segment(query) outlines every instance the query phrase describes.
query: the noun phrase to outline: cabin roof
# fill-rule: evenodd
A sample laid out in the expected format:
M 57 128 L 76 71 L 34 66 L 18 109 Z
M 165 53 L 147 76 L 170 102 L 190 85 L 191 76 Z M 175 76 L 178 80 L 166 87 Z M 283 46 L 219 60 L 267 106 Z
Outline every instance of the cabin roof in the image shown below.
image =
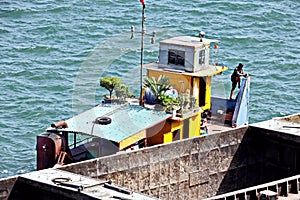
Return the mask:
M 162 64 L 155 62 L 151 63 L 145 64 L 144 63 L 143 68 L 150 70 L 157 71 L 162 71 L 175 73 L 185 75 L 197 77 L 213 76 L 214 75 L 222 73 L 224 71 L 228 70 L 228 67 L 222 66 L 217 66 L 209 65 L 208 68 L 200 70 L 201 71 L 195 72 L 187 72 L 184 67 L 184 66 L 169 64 Z
M 207 45 L 214 42 L 220 42 L 219 40 L 215 40 L 204 38 L 202 38 L 202 42 L 200 42 L 200 38 L 199 37 L 183 36 L 178 36 L 180 37 L 176 37 L 168 39 L 167 39 L 160 41 L 160 44 L 174 45 L 190 47 L 196 48 L 201 47 L 204 45 Z
M 123 105 L 111 104 L 102 104 L 104 105 L 99 105 L 70 119 L 66 120 L 68 127 L 65 131 L 79 132 L 84 134 L 91 135 L 99 137 L 113 141 L 118 143 L 137 134 L 154 125 L 170 117 L 172 115 L 165 112 L 150 109 L 137 105 L 121 104 Z M 111 118 L 111 123 L 106 125 L 100 125 L 95 123 L 95 119 L 104 116 Z

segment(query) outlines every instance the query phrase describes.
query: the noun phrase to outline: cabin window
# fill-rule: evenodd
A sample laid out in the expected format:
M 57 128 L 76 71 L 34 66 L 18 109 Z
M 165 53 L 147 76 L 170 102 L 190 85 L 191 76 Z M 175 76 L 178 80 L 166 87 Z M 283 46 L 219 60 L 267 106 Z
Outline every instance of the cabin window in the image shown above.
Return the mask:
M 171 64 L 180 65 L 184 66 L 185 60 L 185 53 L 184 51 L 174 50 L 169 50 L 168 53 L 168 64 Z
M 199 65 L 202 66 L 205 64 L 205 49 L 203 49 L 199 51 Z

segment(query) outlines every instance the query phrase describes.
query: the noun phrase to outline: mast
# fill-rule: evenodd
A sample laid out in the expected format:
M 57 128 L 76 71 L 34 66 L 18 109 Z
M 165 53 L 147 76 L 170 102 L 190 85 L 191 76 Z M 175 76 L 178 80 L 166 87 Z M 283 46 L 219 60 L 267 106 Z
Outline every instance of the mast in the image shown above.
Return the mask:
M 156 33 L 154 30 L 152 34 L 146 34 L 145 21 L 146 19 L 145 14 L 145 10 L 146 6 L 144 0 L 140 0 L 143 6 L 142 11 L 142 31 L 137 33 L 141 33 L 141 48 L 140 65 L 140 91 L 139 104 L 142 105 L 143 105 L 143 97 L 142 99 L 143 93 L 142 95 L 143 87 L 143 65 L 144 47 L 144 36 L 146 35 L 150 35 L 151 37 L 151 43 L 153 44 L 155 43 L 155 39 L 154 38 L 156 34 Z M 135 30 L 135 27 L 133 26 L 131 26 L 131 39 L 133 39 Z
M 142 71 L 143 66 L 143 62 L 144 48 L 144 39 L 145 29 L 144 25 L 145 19 L 145 6 L 144 1 L 141 1 L 142 5 L 143 5 L 142 12 L 142 25 L 141 46 L 141 50 L 140 67 L 140 101 L 140 105 L 142 105 L 142 88 L 143 88 L 142 84 L 144 83 L 142 83 L 143 69 Z

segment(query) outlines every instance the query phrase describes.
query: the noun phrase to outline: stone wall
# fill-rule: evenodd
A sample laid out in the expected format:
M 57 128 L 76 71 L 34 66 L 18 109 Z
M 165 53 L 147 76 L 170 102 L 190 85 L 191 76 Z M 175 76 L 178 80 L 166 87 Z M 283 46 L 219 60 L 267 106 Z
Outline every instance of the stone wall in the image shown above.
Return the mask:
M 115 155 L 100 158 L 64 166 L 60 169 L 94 178 L 112 180 L 114 183 L 148 195 L 162 199 L 203 199 L 272 181 L 300 174 L 300 137 L 295 134 L 284 133 L 250 126 L 248 126 L 216 134 L 210 134 L 190 139 L 183 140 L 130 152 L 121 152 Z M 0 180 L 0 199 L 5 199 L 10 192 L 18 177 L 13 177 Z
M 12 190 L 12 189 L 18 178 L 19 177 L 12 177 L 8 178 L 0 179 L 0 200 L 5 200 L 7 199 L 9 195 Z
M 105 157 L 66 166 L 61 169 L 95 178 L 104 179 L 111 179 L 117 184 L 145 194 L 163 199 L 201 199 L 214 196 L 224 190 L 220 189 L 221 182 L 224 184 L 224 179 L 229 167 L 234 171 L 240 167 L 238 163 L 232 164 L 232 161 L 239 147 L 243 140 L 244 135 L 247 131 L 248 127 L 244 127 L 217 134 L 210 134 L 190 139 L 183 140 L 126 153 L 120 153 L 116 155 Z M 236 179 L 235 177 L 229 177 L 228 181 Z

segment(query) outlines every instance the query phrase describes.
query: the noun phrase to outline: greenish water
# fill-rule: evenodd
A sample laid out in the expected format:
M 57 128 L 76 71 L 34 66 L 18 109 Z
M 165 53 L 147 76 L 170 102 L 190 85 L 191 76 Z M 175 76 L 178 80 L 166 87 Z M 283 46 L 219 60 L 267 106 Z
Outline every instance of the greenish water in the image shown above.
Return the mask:
M 36 135 L 44 131 L 52 122 L 68 118 L 95 105 L 101 101 L 104 92 L 99 85 L 99 77 L 106 75 L 119 76 L 132 88 L 132 92 L 138 94 L 139 87 L 140 35 L 136 33 L 135 38 L 130 41 L 130 28 L 133 24 L 140 31 L 141 5 L 138 0 L 125 1 L 117 0 L 81 0 L 65 1 L 34 0 L 20 1 L 0 1 L 0 132 L 0 149 L 1 153 L 0 170 L 0 178 L 36 170 Z M 205 31 L 206 37 L 222 40 L 218 60 L 229 67 L 229 71 L 215 78 L 215 93 L 219 96 L 228 97 L 230 85 L 229 77 L 234 66 L 241 61 L 252 78 L 251 89 L 250 123 L 300 112 L 300 68 L 300 35 L 300 1 L 294 1 L 200 1 L 168 0 L 162 1 L 146 0 L 147 32 L 150 33 L 155 30 L 157 34 L 155 45 L 150 44 L 150 37 L 145 37 L 145 62 L 156 60 L 158 55 L 157 49 L 159 41 L 173 36 L 186 35 L 197 36 L 200 30 Z

